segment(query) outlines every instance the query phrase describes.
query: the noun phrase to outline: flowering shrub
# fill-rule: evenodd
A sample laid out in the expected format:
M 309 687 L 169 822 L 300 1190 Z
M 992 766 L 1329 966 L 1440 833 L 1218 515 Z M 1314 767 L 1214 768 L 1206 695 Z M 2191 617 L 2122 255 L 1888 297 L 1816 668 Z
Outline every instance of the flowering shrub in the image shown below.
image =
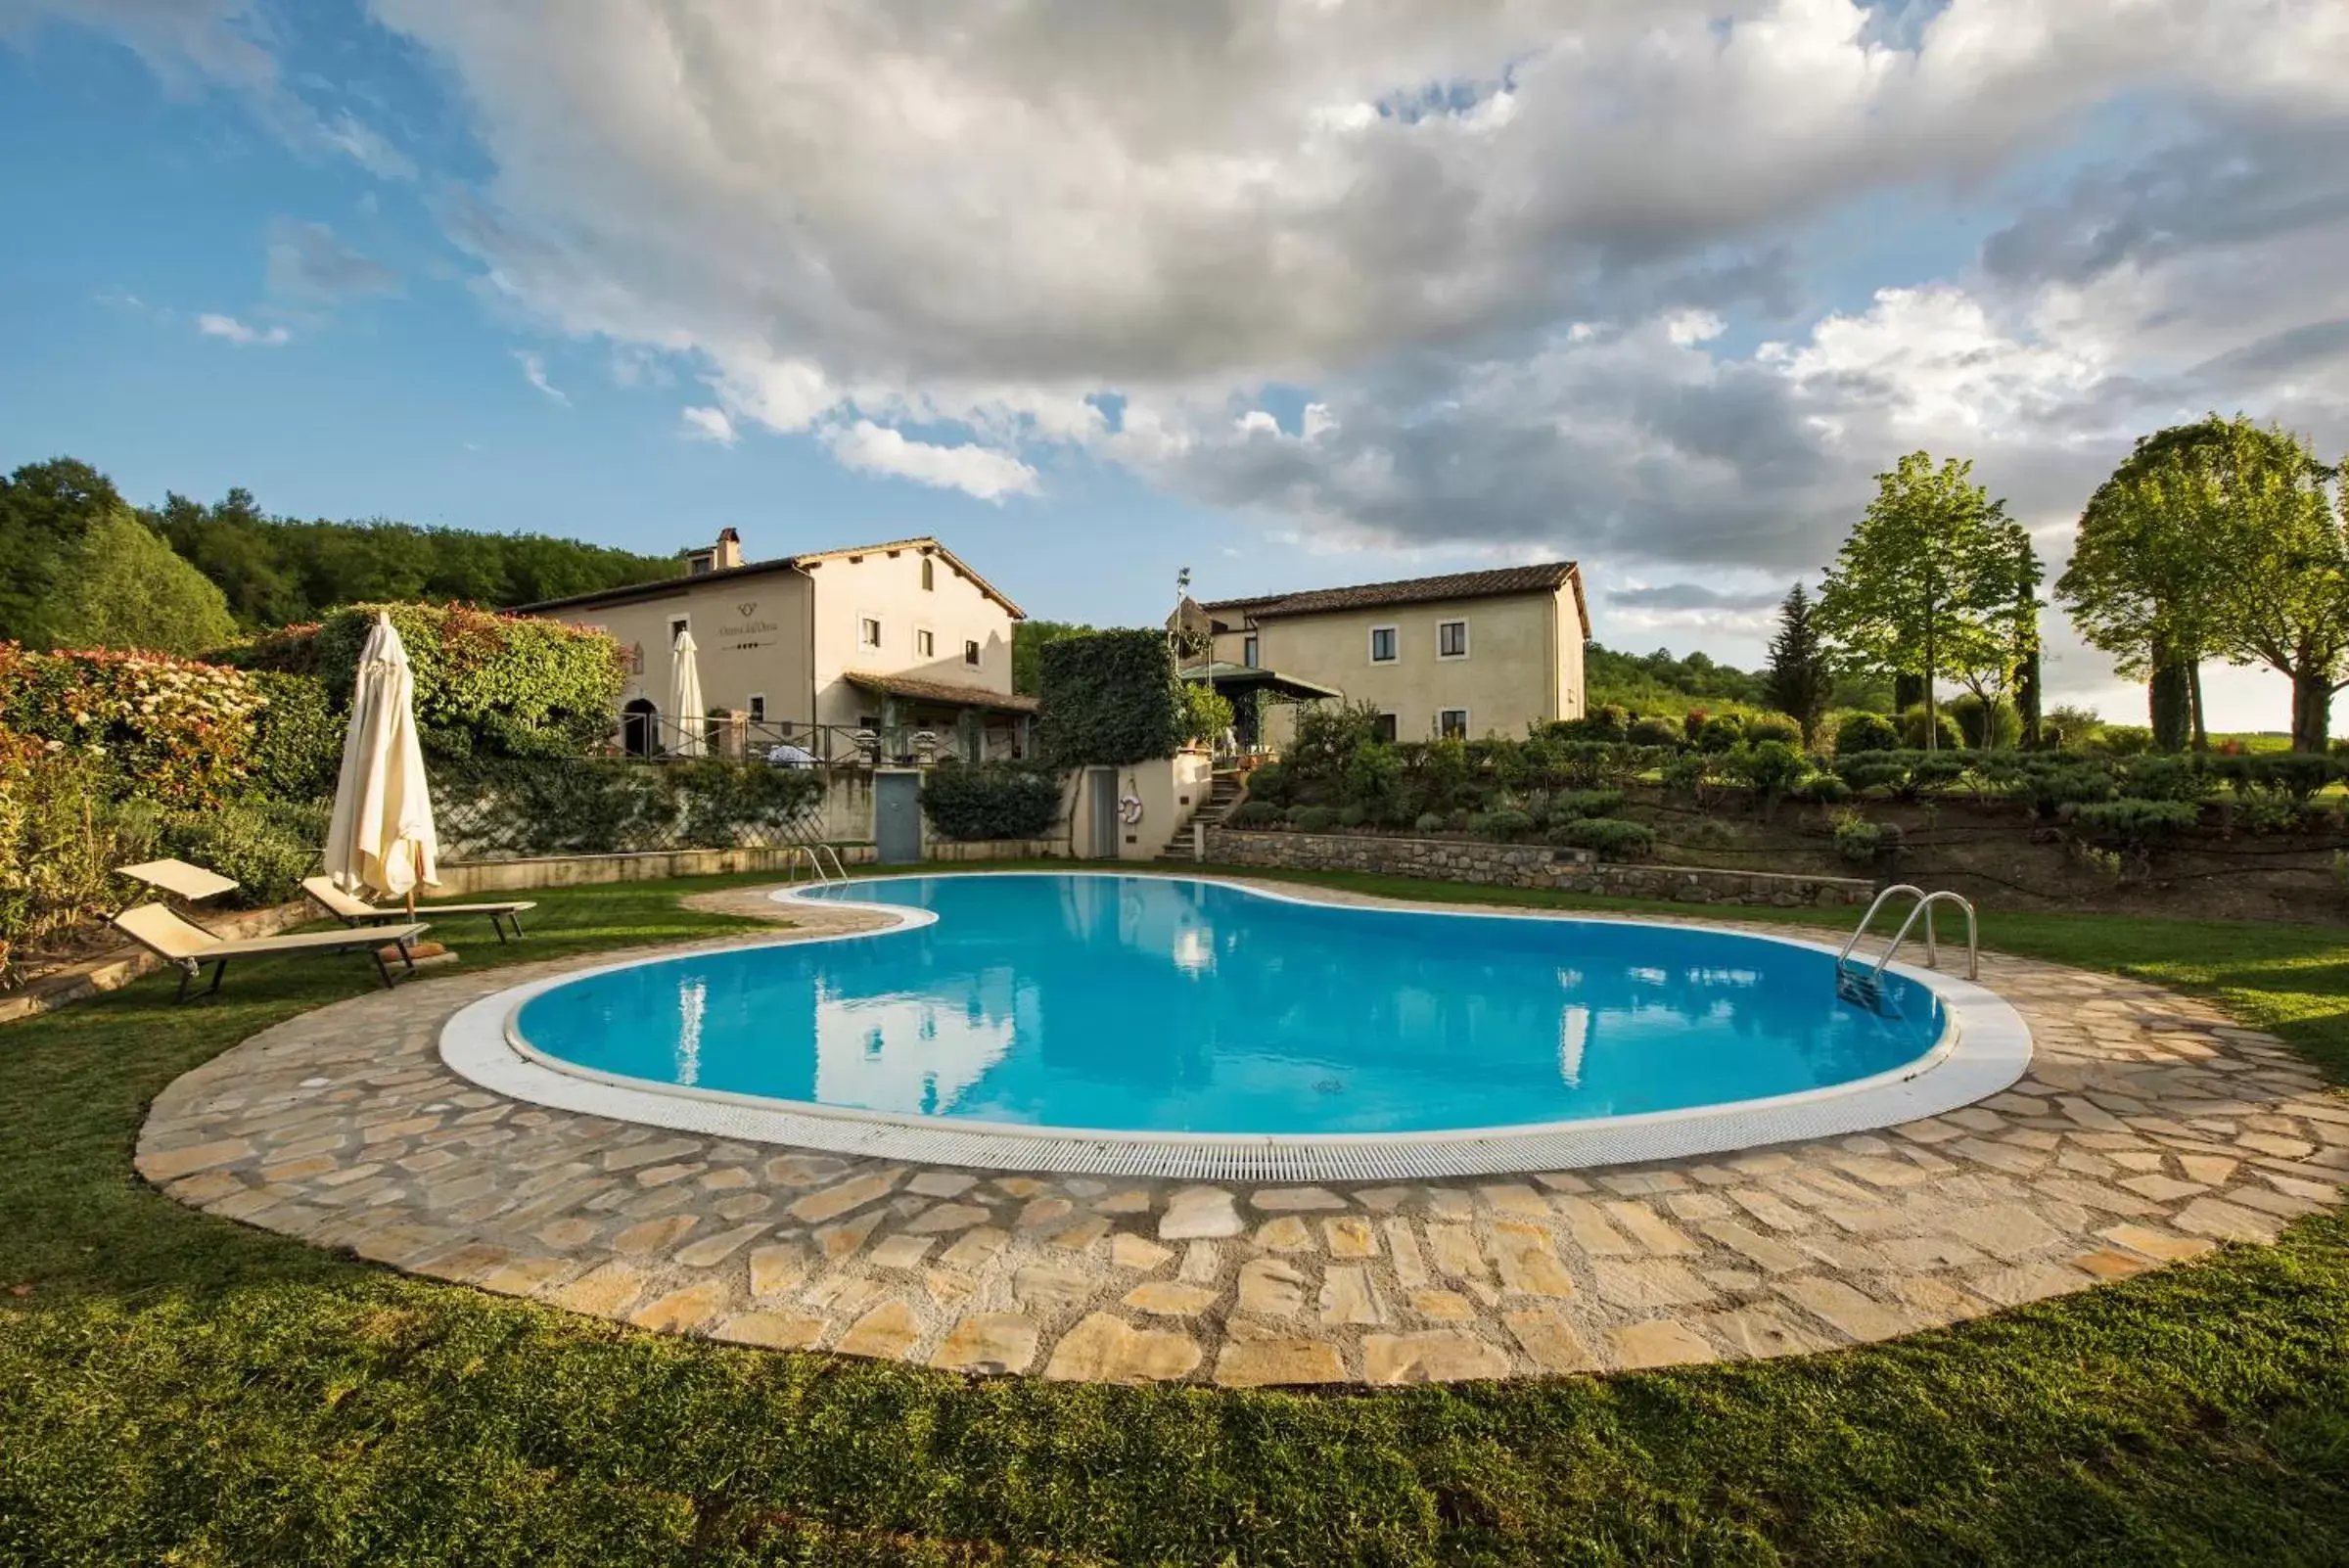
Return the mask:
M 141 797 L 172 806 L 202 807 L 220 804 L 241 784 L 250 760 L 263 697 L 249 678 L 235 669 L 149 654 L 92 650 L 46 654 L 32 653 L 0 644 L 0 728 L 86 756 L 96 766 L 95 787 L 105 798 Z
M 60 743 L 0 731 L 0 984 L 5 984 L 23 949 L 107 909 L 115 843 L 112 830 L 94 801 L 97 760 L 87 753 L 69 750 Z

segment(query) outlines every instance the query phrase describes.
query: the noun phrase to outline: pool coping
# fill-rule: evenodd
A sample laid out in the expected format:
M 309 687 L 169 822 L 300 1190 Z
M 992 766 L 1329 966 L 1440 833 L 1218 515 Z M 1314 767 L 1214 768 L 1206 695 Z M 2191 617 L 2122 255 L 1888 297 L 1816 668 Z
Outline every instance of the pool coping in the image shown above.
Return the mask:
M 457 1010 L 439 1034 L 438 1056 L 450 1070 L 487 1089 L 541 1106 L 677 1130 L 852 1155 L 979 1169 L 1181 1178 L 1290 1181 L 1405 1179 L 1563 1171 L 1679 1158 L 1875 1130 L 1957 1110 L 2006 1089 L 2028 1071 L 2033 1051 L 2029 1028 L 2013 1005 L 1983 985 L 1902 963 L 1887 969 L 1935 992 L 1950 1020 L 1934 1049 L 1912 1062 L 1847 1084 L 1731 1104 L 1481 1130 L 1319 1134 L 1141 1133 L 902 1116 L 682 1085 L 660 1085 L 561 1061 L 530 1046 L 513 1026 L 520 1007 L 541 992 L 589 976 L 674 961 L 667 952 L 583 968 L 503 990 Z M 884 938 L 936 923 L 936 912 L 829 897 L 815 900 L 806 885 L 768 895 L 778 904 L 807 903 L 888 919 L 881 928 L 772 939 L 745 948 Z M 1685 931 L 1693 922 L 1565 912 L 1451 909 L 1413 904 L 1347 906 L 1447 918 L 1587 922 Z M 1119 870 L 915 871 L 855 879 L 857 883 L 976 876 L 1131 877 Z M 1174 874 L 1172 879 L 1230 889 L 1255 897 L 1327 908 L 1334 902 L 1227 878 Z M 1732 936 L 1834 954 L 1837 948 L 1815 940 L 1693 923 Z

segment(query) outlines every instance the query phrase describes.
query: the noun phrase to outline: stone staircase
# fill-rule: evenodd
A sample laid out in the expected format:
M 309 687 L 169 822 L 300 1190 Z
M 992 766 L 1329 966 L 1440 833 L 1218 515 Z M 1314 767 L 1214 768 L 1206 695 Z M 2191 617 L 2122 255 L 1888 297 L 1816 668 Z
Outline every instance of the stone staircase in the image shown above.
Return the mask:
M 1190 820 L 1154 858 L 1158 862 L 1192 863 L 1193 824 L 1203 821 L 1210 825 L 1220 825 L 1244 794 L 1242 775 L 1236 771 L 1219 771 L 1213 775 L 1210 795 L 1206 803 L 1197 809 Z

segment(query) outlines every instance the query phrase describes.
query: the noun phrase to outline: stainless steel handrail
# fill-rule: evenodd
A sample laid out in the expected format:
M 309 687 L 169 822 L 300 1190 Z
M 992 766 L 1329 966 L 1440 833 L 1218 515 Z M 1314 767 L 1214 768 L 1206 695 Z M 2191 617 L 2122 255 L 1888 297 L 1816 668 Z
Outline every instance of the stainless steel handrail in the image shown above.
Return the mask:
M 1969 980 L 1978 980 L 1978 923 L 1974 906 L 1960 895 L 1946 889 L 1928 893 L 1915 885 L 1896 884 L 1879 893 L 1835 960 L 1839 976 L 1845 972 L 1852 954 L 1886 902 L 1899 895 L 1910 895 L 1916 900 L 1884 951 L 1874 961 L 1866 977 L 1871 985 L 1879 983 L 1883 972 L 1922 915 L 1925 923 L 1925 960 L 1929 967 L 1938 965 L 1938 946 L 1932 912 L 1935 903 L 1952 902 L 1963 911 L 1966 923 L 1968 962 L 1966 976 Z

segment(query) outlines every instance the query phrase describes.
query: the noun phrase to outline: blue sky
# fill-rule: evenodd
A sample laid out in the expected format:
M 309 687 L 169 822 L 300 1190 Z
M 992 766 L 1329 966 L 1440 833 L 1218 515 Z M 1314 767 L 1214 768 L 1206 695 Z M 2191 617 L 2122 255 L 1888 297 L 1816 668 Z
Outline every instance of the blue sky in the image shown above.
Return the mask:
M 2222 52 L 2253 0 L 2086 0 L 2053 14 L 2022 0 L 1856 8 L 1837 0 L 1662 1 L 1639 12 L 1571 0 L 1497 12 L 1292 4 L 1280 29 L 1236 30 L 1213 12 L 1106 4 L 1076 38 L 1041 4 L 993 7 L 951 33 L 920 8 L 617 0 L 584 12 L 544 1 L 9 0 L 0 6 L 0 166 L 31 241 L 0 249 L 0 464 L 69 452 L 101 466 L 136 500 L 250 487 L 270 511 L 540 530 L 664 552 L 737 527 L 755 554 L 935 531 L 1038 615 L 1109 623 L 1156 619 L 1182 565 L 1214 595 L 1570 555 L 1584 561 L 1602 640 L 1755 659 L 1784 585 L 1816 572 L 1902 450 L 1968 455 L 2060 562 L 2080 501 L 2139 434 L 2214 407 L 2242 408 L 2349 445 L 2339 249 L 2349 237 L 2349 42 L 2320 5 L 2286 5 L 2259 50 Z M 2057 627 L 2055 689 L 2125 714 L 2142 700 Z M 2262 676 L 2212 672 L 2223 719 L 2281 722 Z M 2211 364 L 2254 342 L 2300 346 L 2220 373 Z

